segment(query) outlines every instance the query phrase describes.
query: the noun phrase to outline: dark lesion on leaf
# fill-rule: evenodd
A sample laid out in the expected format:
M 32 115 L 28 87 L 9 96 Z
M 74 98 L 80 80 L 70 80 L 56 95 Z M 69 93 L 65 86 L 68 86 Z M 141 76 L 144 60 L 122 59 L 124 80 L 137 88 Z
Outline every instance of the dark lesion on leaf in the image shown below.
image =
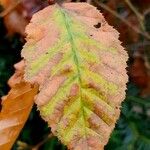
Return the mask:
M 118 106 L 115 107 L 118 111 L 119 107 Z
M 101 27 L 101 23 L 99 22 L 93 26 L 96 28 L 100 28 Z

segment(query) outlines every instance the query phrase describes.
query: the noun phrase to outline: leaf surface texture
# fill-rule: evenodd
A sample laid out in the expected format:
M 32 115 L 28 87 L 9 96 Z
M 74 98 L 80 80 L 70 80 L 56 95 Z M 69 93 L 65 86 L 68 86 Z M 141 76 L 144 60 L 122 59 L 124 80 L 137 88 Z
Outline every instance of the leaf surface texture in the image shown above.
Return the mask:
M 78 150 L 99 150 L 104 148 L 119 116 L 121 103 L 124 99 L 127 79 L 126 70 L 126 62 L 128 57 L 126 52 L 121 45 L 121 43 L 118 39 L 119 36 L 117 31 L 108 25 L 101 13 L 94 7 L 85 3 L 66 3 L 61 6 L 56 5 L 50 6 L 35 14 L 26 29 L 27 35 L 27 42 L 22 51 L 22 55 L 24 58 L 26 63 L 25 74 L 25 80 L 29 81 L 32 83 L 38 83 L 40 86 L 40 91 L 36 98 L 36 102 L 43 118 L 47 121 L 53 132 L 63 143 L 67 145 L 69 149 Z

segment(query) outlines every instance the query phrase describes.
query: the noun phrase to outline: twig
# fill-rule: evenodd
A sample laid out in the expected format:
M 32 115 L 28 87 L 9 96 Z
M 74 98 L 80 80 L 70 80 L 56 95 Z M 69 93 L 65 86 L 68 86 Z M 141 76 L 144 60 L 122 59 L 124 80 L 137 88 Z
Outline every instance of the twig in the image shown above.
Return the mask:
M 139 13 L 135 7 L 134 7 L 130 1 L 131 0 L 125 0 L 126 3 L 132 11 L 133 11 L 137 18 L 140 24 L 142 30 L 145 31 L 144 22 L 144 16 L 140 13 Z
M 147 107 L 150 107 L 150 102 L 147 100 L 143 98 L 139 98 L 134 96 L 127 96 L 126 100 L 127 98 L 127 100 L 135 102 L 143 105 Z
M 145 10 L 143 14 L 145 15 L 143 16 L 145 16 L 150 13 L 150 8 L 149 8 Z
M 86 0 L 87 3 L 91 4 L 92 0 Z
M 115 12 L 115 11 L 111 9 L 106 5 L 102 3 L 97 0 L 93 0 L 96 4 L 106 10 L 119 19 L 123 22 L 128 26 L 131 28 L 137 33 L 142 35 L 146 38 L 150 40 L 150 35 L 147 33 L 143 32 L 139 29 L 135 27 L 129 22 L 121 16 Z
M 150 46 L 150 42 L 148 41 L 144 41 L 140 42 L 137 42 L 133 44 L 128 45 L 126 46 L 128 50 L 129 49 L 132 51 L 136 51 L 139 47 Z
M 7 8 L 7 9 L 0 13 L 0 17 L 4 17 L 10 13 L 12 11 L 20 4 L 22 0 L 18 0 L 15 4 L 11 5 L 9 5 L 11 6 Z
M 33 149 L 31 150 L 38 150 L 40 147 L 41 146 L 51 138 L 53 137 L 53 134 L 52 133 L 50 134 L 42 141 L 35 146 L 31 148 Z
M 33 145 L 29 145 L 26 143 L 21 141 L 17 141 L 18 146 L 17 149 L 18 150 L 26 150 L 24 149 L 33 150 L 37 150 L 46 142 L 51 138 L 53 137 L 53 134 L 52 133 L 50 134 L 43 139 L 44 140 L 40 142 L 36 145 L 32 146 Z

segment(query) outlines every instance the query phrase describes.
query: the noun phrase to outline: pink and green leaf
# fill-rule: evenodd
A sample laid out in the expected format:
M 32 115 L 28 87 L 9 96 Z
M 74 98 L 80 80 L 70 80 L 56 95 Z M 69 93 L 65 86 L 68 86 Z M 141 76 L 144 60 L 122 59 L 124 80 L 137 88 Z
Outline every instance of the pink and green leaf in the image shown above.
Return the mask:
M 36 99 L 36 103 L 41 113 L 41 116 L 47 121 L 53 132 L 69 149 L 80 150 L 99 150 L 104 148 L 119 116 L 121 103 L 124 99 L 127 79 L 126 70 L 126 62 L 128 57 L 126 52 L 121 45 L 121 43 L 118 39 L 119 35 L 117 31 L 107 24 L 101 13 L 94 7 L 85 3 L 66 3 L 61 6 L 57 5 L 50 6 L 35 14 L 32 19 L 26 30 L 27 34 L 27 42 L 22 51 L 22 55 L 26 61 L 25 78 L 26 80 L 40 85 L 40 91 Z

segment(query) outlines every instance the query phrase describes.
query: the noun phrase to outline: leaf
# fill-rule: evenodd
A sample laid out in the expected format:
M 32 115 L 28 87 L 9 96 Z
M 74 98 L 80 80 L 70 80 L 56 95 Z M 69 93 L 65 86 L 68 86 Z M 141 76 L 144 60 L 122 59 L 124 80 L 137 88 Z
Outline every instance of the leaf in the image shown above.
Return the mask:
M 27 19 L 23 16 L 24 12 L 24 8 L 23 7 L 21 3 L 20 5 L 20 0 L 0 0 L 0 3 L 4 8 L 5 9 L 3 13 L 4 15 L 4 16 L 2 15 L 4 19 L 4 22 L 5 26 L 7 29 L 9 35 L 14 35 L 12 34 L 18 33 L 23 36 L 25 36 L 24 31 L 25 31 L 25 27 L 28 23 Z M 14 8 L 14 9 L 11 8 L 15 7 Z
M 14 35 L 12 34 L 18 33 L 23 36 L 25 36 L 25 33 L 24 33 L 26 25 L 28 24 L 31 17 L 34 13 L 43 8 L 47 5 L 47 3 L 43 1 L 43 2 L 40 0 L 22 0 L 24 1 L 18 0 L 0 0 L 0 6 L 1 4 L 4 8 L 4 10 L 0 15 L 1 17 L 2 15 L 4 19 L 4 23 L 7 29 L 9 35 Z
M 22 56 L 24 57 L 26 65 L 25 72 L 25 80 L 34 83 L 38 83 L 40 86 L 40 93 L 37 95 L 36 102 L 43 118 L 47 121 L 53 132 L 69 149 L 80 150 L 101 150 L 107 142 L 112 131 L 119 116 L 120 111 L 119 107 L 125 96 L 125 92 L 127 79 L 126 70 L 127 53 L 123 49 L 121 43 L 118 39 L 118 32 L 108 25 L 100 12 L 94 7 L 85 3 L 66 3 L 61 7 L 56 4 L 48 7 L 34 15 L 30 24 L 26 27 L 27 41 L 22 51 Z
M 16 64 L 15 67 L 17 68 L 16 72 L 11 78 L 9 81 L 9 84 L 12 88 L 8 94 L 7 96 L 3 97 L 2 105 L 2 109 L 0 113 L 0 149 L 3 150 L 7 150 L 11 149 L 11 148 L 19 134 L 25 123 L 28 117 L 30 112 L 33 105 L 33 100 L 35 95 L 36 95 L 38 88 L 36 85 L 32 85 L 23 81 L 22 76 L 23 75 L 21 71 L 23 69 L 24 65 L 22 60 L 21 63 Z
M 10 78 L 8 81 L 8 85 L 12 88 L 16 86 L 16 84 L 18 84 L 23 81 L 24 70 L 25 68 L 25 64 L 24 60 L 21 60 L 21 61 L 17 63 L 14 65 L 15 71 L 15 72 Z

